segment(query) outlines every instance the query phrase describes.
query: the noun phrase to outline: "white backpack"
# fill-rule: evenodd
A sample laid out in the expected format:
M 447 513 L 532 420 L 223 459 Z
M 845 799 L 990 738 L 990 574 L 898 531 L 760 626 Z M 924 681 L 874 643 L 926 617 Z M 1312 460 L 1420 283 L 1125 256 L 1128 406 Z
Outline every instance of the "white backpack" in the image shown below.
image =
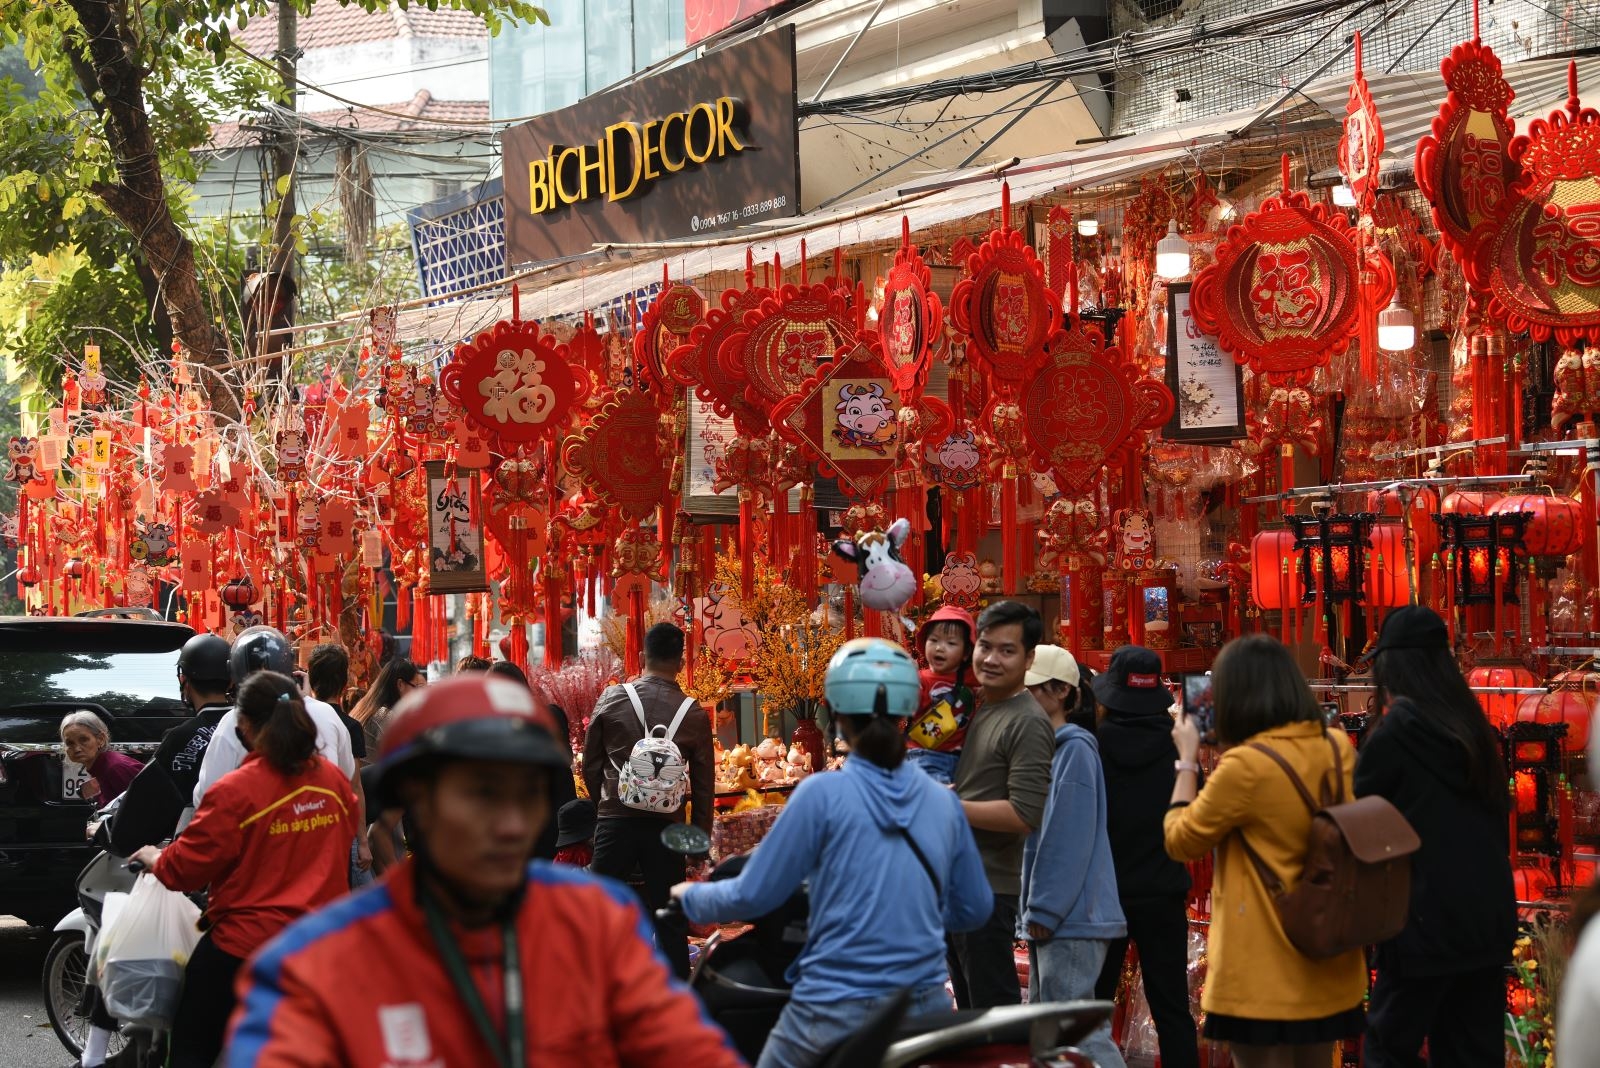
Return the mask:
M 633 683 L 624 683 L 623 687 L 645 732 L 644 737 L 634 744 L 628 759 L 617 771 L 617 801 L 628 807 L 654 813 L 674 814 L 683 806 L 688 785 L 685 759 L 673 739 L 688 710 L 698 704 L 693 697 L 686 698 L 677 710 L 669 726 L 649 727 L 642 703 Z

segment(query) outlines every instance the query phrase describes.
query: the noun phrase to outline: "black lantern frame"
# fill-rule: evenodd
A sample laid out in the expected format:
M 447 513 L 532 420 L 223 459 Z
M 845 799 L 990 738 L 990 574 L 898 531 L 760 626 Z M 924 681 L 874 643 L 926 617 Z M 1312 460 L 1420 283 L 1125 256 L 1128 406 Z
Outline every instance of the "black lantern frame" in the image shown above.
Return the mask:
M 1293 530 L 1302 583 L 1302 604 L 1314 604 L 1320 591 L 1325 605 L 1362 602 L 1365 596 L 1366 556 L 1376 515 L 1370 512 L 1311 515 L 1288 515 L 1284 518 Z
M 1504 581 L 1500 583 L 1502 604 L 1519 604 L 1516 569 L 1520 559 L 1525 556 L 1525 528 L 1534 516 L 1527 512 L 1493 515 L 1437 514 L 1432 517 L 1440 529 L 1441 550 L 1447 550 L 1456 605 L 1493 604 L 1498 577 L 1504 571 Z

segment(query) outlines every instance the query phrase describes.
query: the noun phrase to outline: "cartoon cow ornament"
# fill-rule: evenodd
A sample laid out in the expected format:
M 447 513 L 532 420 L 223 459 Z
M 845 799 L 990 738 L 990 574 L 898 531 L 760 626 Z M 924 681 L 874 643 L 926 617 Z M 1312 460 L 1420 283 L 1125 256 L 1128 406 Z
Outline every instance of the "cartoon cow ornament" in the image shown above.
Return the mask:
M 904 606 L 916 592 L 917 579 L 910 567 L 903 560 L 899 552 L 910 534 L 910 522 L 903 518 L 896 520 L 886 532 L 876 531 L 858 533 L 854 539 L 841 539 L 834 542 L 833 549 L 836 554 L 857 564 L 860 572 L 859 583 L 860 597 L 864 606 L 871 609 L 894 612 Z

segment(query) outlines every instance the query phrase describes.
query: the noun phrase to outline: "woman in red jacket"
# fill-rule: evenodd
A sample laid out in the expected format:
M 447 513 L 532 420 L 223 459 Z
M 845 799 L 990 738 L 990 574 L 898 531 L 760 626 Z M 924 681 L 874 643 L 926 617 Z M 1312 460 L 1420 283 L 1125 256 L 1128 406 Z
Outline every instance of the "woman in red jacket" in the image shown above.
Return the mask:
M 147 845 L 133 855 L 167 888 L 187 892 L 211 887 L 202 926 L 207 930 L 187 964 L 183 994 L 174 1020 L 168 1068 L 211 1068 L 222 1048 L 227 1024 L 235 1006 L 234 979 L 245 958 L 294 920 L 348 891 L 348 857 L 355 830 L 356 803 L 347 777 L 316 753 L 316 730 L 290 677 L 261 671 L 246 680 L 237 693 L 238 730 L 250 753 L 238 768 L 217 781 L 180 837 L 164 851 Z

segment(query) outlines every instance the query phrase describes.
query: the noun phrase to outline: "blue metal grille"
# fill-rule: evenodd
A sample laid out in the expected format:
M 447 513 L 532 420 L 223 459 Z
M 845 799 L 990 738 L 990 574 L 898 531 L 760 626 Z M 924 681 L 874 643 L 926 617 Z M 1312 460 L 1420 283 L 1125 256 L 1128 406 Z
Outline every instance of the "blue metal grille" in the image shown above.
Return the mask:
M 504 279 L 506 270 L 505 214 L 502 178 L 495 178 L 463 191 L 415 208 L 408 213 L 422 295 L 443 298 L 470 287 Z

